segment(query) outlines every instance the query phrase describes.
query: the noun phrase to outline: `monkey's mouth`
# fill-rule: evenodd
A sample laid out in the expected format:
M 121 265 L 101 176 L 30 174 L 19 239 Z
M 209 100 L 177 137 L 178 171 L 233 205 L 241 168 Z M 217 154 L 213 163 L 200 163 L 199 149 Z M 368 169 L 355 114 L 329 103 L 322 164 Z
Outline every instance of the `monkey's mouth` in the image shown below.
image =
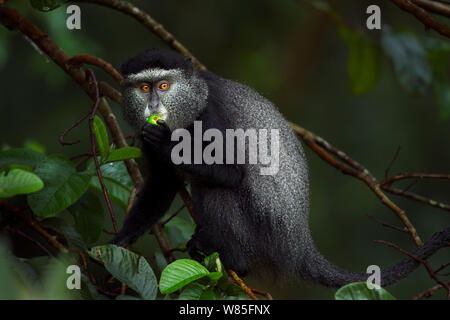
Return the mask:
M 144 112 L 145 121 L 146 121 L 152 116 L 157 116 L 161 117 L 162 120 L 166 120 L 167 116 L 167 113 L 163 112 L 157 112 L 153 111 L 153 112 L 148 108 L 146 108 Z

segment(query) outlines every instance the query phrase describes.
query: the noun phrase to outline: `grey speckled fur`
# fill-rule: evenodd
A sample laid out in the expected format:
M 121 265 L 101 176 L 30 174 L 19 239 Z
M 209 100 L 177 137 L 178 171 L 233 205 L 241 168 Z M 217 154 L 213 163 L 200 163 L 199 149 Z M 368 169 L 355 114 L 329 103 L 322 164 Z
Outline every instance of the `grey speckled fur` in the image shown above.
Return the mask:
M 167 123 L 171 129 L 187 127 L 204 114 L 209 112 L 223 121 L 226 128 L 278 129 L 280 134 L 280 167 L 277 175 L 260 175 L 260 165 L 244 164 L 245 175 L 241 184 L 236 188 L 214 187 L 208 186 L 189 176 L 184 176 L 191 181 L 194 211 L 197 215 L 198 229 L 193 238 L 201 242 L 203 250 L 207 253 L 218 251 L 226 266 L 244 272 L 248 271 L 261 272 L 268 271 L 277 276 L 286 277 L 298 275 L 326 286 L 339 287 L 347 283 L 367 280 L 367 275 L 363 273 L 355 273 L 343 270 L 328 262 L 317 250 L 311 237 L 308 218 L 309 212 L 309 188 L 308 165 L 300 142 L 286 120 L 272 103 L 250 88 L 242 84 L 222 78 L 208 72 L 177 69 L 166 72 L 174 86 L 163 102 L 168 111 Z M 142 111 L 144 102 L 135 90 L 136 74 L 142 71 L 151 81 L 160 72 L 159 68 L 139 70 L 139 64 L 148 65 L 143 57 L 140 61 L 132 61 L 133 73 L 125 76 L 129 84 L 124 92 L 124 111 L 127 120 L 139 130 L 145 121 Z M 417 262 L 410 258 L 406 258 L 390 269 L 382 270 L 382 285 L 391 284 L 404 277 L 418 266 Z M 423 248 L 419 248 L 416 254 L 424 258 L 432 254 L 449 240 L 450 227 L 443 232 L 437 233 Z

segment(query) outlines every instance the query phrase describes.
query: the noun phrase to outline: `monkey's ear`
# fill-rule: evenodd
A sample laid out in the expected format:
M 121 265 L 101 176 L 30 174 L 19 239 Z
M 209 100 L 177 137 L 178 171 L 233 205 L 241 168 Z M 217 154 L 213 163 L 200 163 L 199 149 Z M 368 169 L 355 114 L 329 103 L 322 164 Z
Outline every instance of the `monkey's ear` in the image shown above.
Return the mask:
M 187 67 L 186 71 L 189 77 L 191 77 L 194 73 L 194 68 L 191 57 L 185 57 L 185 62 L 186 60 Z

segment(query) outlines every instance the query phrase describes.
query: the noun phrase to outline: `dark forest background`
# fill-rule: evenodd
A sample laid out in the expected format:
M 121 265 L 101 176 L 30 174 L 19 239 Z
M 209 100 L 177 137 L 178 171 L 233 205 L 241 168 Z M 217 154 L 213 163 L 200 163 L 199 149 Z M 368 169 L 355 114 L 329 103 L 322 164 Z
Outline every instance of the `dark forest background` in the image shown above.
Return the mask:
M 421 82 L 409 85 L 402 84 L 392 59 L 382 53 L 378 67 L 379 78 L 371 89 L 361 95 L 353 94 L 348 74 L 349 45 L 340 37 L 332 18 L 300 1 L 142 1 L 134 0 L 134 4 L 146 10 L 181 42 L 212 72 L 251 86 L 275 103 L 287 119 L 319 135 L 364 165 L 376 176 L 382 178 L 399 145 L 402 149 L 390 172 L 427 172 L 448 173 L 450 168 L 450 105 L 438 101 L 434 79 L 429 79 L 424 75 Z M 89 134 L 87 124 L 83 124 L 69 135 L 69 139 L 81 138 L 83 143 L 63 148 L 58 141 L 59 134 L 89 109 L 91 103 L 71 79 L 30 45 L 24 37 L 0 27 L 0 144 L 18 148 L 31 140 L 45 146 L 46 152 L 73 155 L 89 150 Z M 362 182 L 342 174 L 305 147 L 310 167 L 311 199 L 310 223 L 314 240 L 325 257 L 341 267 L 355 271 L 363 271 L 372 264 L 388 267 L 403 258 L 402 253 L 372 241 L 378 238 L 391 241 L 406 249 L 412 249 L 414 245 L 408 235 L 383 227 L 365 215 L 369 214 L 390 223 L 400 225 L 398 218 L 376 198 Z M 49 13 L 38 12 L 26 1 L 8 1 L 11 6 L 36 23 L 69 55 L 84 53 L 95 55 L 111 62 L 117 69 L 121 62 L 150 47 L 165 47 L 164 43 L 137 22 L 118 12 L 94 5 L 81 3 L 82 29 L 70 31 L 66 27 L 66 5 Z M 381 4 L 383 28 L 414 35 L 425 48 L 427 41 L 448 41 L 433 31 L 425 31 L 421 23 L 388 1 Z M 448 213 L 413 201 L 391 196 L 401 208 L 405 209 L 422 238 L 426 239 L 449 224 Z M 331 299 L 335 291 L 299 281 L 282 288 L 273 283 L 266 283 L 260 279 L 247 279 L 250 286 L 267 290 L 277 299 Z M 343 20 L 366 33 L 368 38 L 376 42 L 382 37 L 382 31 L 368 31 L 365 27 L 367 15 L 364 10 L 375 1 L 329 1 Z M 405 299 L 433 285 L 425 268 L 421 267 L 414 274 L 389 290 L 394 296 Z M 414 192 L 445 202 L 449 200 L 449 182 L 444 180 L 424 180 L 414 185 Z M 145 235 L 134 247 L 150 256 L 158 248 L 152 235 Z M 436 266 L 444 263 L 448 254 L 443 250 L 429 261 Z M 133 133 L 131 129 L 119 116 L 119 121 L 126 134 Z M 104 233 L 96 244 L 106 243 L 112 236 Z M 113 83 L 108 77 L 98 70 L 97 78 Z M 122 220 L 123 210 L 115 205 L 116 215 Z M 111 103 L 116 114 L 121 115 L 120 106 Z M 446 293 L 442 290 L 433 297 L 442 299 Z M 417 61 L 411 59 L 409 68 L 414 69 Z M 174 208 L 182 202 L 177 198 Z M 105 227 L 111 224 L 105 217 Z

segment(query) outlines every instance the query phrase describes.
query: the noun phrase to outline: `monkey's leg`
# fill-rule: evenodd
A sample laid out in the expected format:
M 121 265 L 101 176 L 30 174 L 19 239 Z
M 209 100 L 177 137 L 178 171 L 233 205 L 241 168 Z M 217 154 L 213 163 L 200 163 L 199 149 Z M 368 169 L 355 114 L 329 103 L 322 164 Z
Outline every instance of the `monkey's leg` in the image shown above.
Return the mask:
M 194 184 L 191 186 L 194 209 L 197 219 L 197 226 L 196 231 L 192 238 L 187 245 L 188 253 L 195 259 L 202 260 L 206 254 L 207 256 L 217 251 L 222 262 L 227 269 L 232 269 L 240 275 L 245 276 L 248 272 L 247 255 L 245 250 L 251 247 L 251 236 L 245 232 L 249 230 L 246 226 L 248 222 L 241 207 L 238 192 L 223 188 L 219 188 L 213 189 L 202 185 Z
M 204 257 L 209 255 L 215 252 L 219 252 L 219 257 L 226 269 L 231 269 L 238 273 L 240 276 L 244 276 L 248 274 L 248 268 L 245 257 L 239 247 L 238 243 L 228 239 L 226 247 L 223 241 L 210 233 L 212 233 L 197 227 L 196 232 L 188 242 L 187 247 L 189 255 L 195 260 L 202 261 Z

